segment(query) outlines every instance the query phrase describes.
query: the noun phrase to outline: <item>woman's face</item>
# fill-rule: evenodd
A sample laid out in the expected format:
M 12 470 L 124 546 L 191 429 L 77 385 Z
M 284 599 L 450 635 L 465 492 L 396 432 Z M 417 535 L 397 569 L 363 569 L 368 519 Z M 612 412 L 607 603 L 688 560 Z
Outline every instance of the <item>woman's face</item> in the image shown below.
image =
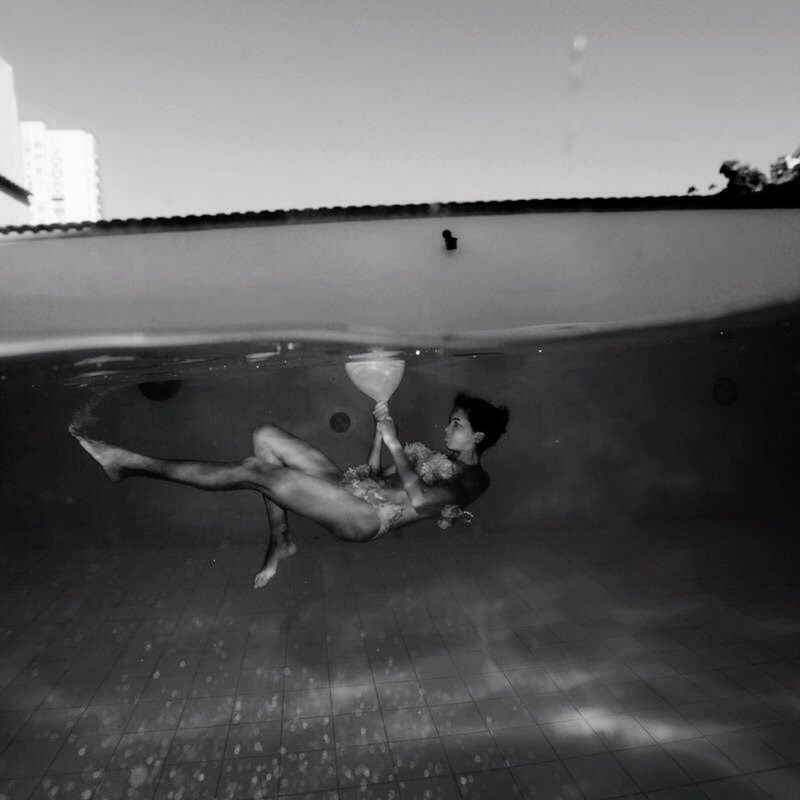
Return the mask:
M 454 408 L 450 416 L 448 424 L 445 429 L 445 443 L 448 449 L 459 451 L 463 451 L 475 446 L 475 433 L 471 426 L 466 413 L 462 409 Z

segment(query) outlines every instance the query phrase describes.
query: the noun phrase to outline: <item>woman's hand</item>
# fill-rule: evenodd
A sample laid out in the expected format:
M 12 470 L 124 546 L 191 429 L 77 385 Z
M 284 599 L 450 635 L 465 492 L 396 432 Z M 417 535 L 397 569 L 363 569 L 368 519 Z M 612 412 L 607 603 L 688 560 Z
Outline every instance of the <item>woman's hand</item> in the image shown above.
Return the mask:
M 388 410 L 388 403 L 382 401 L 376 404 L 373 414 L 376 421 L 376 431 L 380 433 L 385 443 L 394 442 L 397 438 L 397 433 L 395 424 Z

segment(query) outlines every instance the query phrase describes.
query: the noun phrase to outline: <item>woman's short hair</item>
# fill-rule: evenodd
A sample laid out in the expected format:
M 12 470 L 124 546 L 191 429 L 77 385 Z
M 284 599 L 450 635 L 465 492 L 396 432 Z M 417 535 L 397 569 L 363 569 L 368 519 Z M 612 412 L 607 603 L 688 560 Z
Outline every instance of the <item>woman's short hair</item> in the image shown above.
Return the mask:
M 458 392 L 453 401 L 453 407 L 464 411 L 474 432 L 482 432 L 485 436 L 476 446 L 476 450 L 480 454 L 495 444 L 506 431 L 510 416 L 507 406 L 496 406 L 484 400 L 464 392 Z

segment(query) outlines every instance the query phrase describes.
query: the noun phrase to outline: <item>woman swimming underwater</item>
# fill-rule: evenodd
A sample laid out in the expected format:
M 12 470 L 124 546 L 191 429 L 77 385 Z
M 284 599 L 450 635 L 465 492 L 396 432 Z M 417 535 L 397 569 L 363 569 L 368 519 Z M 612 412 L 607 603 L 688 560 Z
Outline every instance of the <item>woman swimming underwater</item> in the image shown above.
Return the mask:
M 138 475 L 190 485 L 204 490 L 217 491 L 251 489 L 262 493 L 269 522 L 267 550 L 264 566 L 255 576 L 254 587 L 261 588 L 275 575 L 279 562 L 297 551 L 288 531 L 287 510 L 314 520 L 342 540 L 360 542 L 375 539 L 390 530 L 435 517 L 439 526 L 445 529 L 460 518 L 468 522 L 473 515 L 463 509 L 487 490 L 491 480 L 480 464 L 481 455 L 505 432 L 509 417 L 508 410 L 461 392 L 455 397 L 444 439 L 448 454 L 433 451 L 419 443 L 402 446 L 386 402 L 376 404 L 373 413 L 377 426 L 367 464 L 343 469 L 309 444 L 273 425 L 260 426 L 253 434 L 254 455 L 240 462 L 229 463 L 165 460 L 154 458 L 86 437 L 77 426 L 70 426 L 70 432 L 114 481 Z M 381 470 L 381 446 L 385 444 L 395 464 Z

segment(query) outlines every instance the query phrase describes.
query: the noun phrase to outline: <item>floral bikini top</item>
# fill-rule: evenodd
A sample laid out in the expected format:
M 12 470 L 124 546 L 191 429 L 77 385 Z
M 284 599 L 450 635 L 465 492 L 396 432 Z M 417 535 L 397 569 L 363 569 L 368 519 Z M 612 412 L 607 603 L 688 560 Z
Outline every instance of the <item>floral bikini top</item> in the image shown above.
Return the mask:
M 445 454 L 432 450 L 422 443 L 416 442 L 404 446 L 404 453 L 415 471 L 425 485 L 432 485 L 440 481 L 452 478 L 457 472 L 456 466 Z M 368 465 L 363 464 L 345 469 L 341 483 L 346 486 L 358 497 L 375 506 L 385 505 L 388 501 L 381 491 L 385 484 L 383 480 L 372 476 Z M 467 524 L 472 522 L 474 515 L 454 503 L 443 507 L 435 524 L 444 531 L 460 520 Z M 403 506 L 397 506 L 399 511 Z
M 404 452 L 414 470 L 426 485 L 432 485 L 440 481 L 452 478 L 458 472 L 455 463 L 443 453 L 432 450 L 420 442 L 416 442 L 404 445 Z M 474 514 L 463 509 L 459 505 L 452 504 L 443 507 L 436 522 L 437 526 L 444 530 L 451 527 L 453 523 L 460 520 L 466 524 L 470 524 L 474 518 Z

